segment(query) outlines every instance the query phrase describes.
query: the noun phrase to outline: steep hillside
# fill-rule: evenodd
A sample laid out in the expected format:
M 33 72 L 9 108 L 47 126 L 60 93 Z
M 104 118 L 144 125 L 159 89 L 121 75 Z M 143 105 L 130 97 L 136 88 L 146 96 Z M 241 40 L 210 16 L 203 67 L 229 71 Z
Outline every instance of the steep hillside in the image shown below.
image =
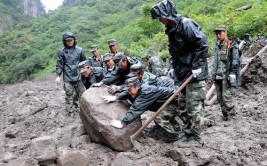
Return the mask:
M 90 57 L 88 46 L 94 43 L 100 45 L 101 53 L 105 53 L 108 50 L 107 41 L 112 38 L 119 40 L 119 49 L 129 55 L 144 57 L 148 51 L 161 55 L 165 60 L 168 55 L 167 47 L 167 39 L 164 33 L 164 27 L 156 20 L 151 20 L 149 10 L 152 5 L 158 2 L 158 0 L 129 0 L 125 1 L 119 0 L 115 1 L 111 0 L 77 0 L 73 1 L 65 0 L 62 7 L 38 18 L 30 22 L 19 24 L 15 30 L 6 32 L 1 36 L 0 47 L 0 83 L 11 83 L 31 78 L 53 72 L 55 69 L 55 61 L 56 51 L 62 48 L 61 38 L 63 31 L 72 31 L 76 34 L 78 41 L 78 45 L 85 48 L 87 57 Z M 209 38 L 210 48 L 210 55 L 212 55 L 215 38 L 213 31 L 214 27 L 220 24 L 226 24 L 229 28 L 230 36 L 234 38 L 238 37 L 242 38 L 244 33 L 248 32 L 255 36 L 259 33 L 267 35 L 266 29 L 267 25 L 267 1 L 249 0 L 245 2 L 241 0 L 226 2 L 222 0 L 202 0 L 204 1 L 191 0 L 183 1 L 179 0 L 175 0 L 178 12 L 195 20 L 202 26 L 202 28 Z M 247 4 L 253 4 L 251 9 L 238 12 L 234 9 Z
M 14 26 L 16 22 L 27 20 L 31 18 L 35 18 L 42 14 L 44 14 L 44 8 L 40 0 L 19 0 L 21 1 L 13 0 L 1 0 L 0 3 L 0 34 L 4 32 L 3 31 Z

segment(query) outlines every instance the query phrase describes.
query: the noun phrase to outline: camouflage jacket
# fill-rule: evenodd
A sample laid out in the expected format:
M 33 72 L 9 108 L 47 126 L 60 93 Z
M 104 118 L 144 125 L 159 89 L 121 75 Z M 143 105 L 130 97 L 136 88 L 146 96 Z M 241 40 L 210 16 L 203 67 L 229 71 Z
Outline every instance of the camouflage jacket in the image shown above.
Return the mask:
M 164 62 L 163 61 L 160 57 L 156 56 L 152 57 L 148 60 L 148 68 L 149 72 L 150 72 L 156 75 L 156 76 L 160 76 L 164 75 L 163 70 L 164 66 Z
M 235 42 L 230 41 L 232 40 L 226 39 L 222 42 L 223 43 L 217 42 L 215 48 L 215 53 L 213 66 L 212 75 L 212 79 L 213 81 L 217 80 L 228 79 L 229 74 L 235 74 L 237 79 L 236 78 L 236 82 L 231 86 L 236 86 L 240 85 L 240 60 L 238 48 L 238 44 Z
M 90 88 L 90 87 L 93 83 L 97 83 L 101 81 L 104 78 L 105 74 L 105 69 L 100 67 L 93 67 L 91 68 L 92 70 L 91 74 L 87 77 L 82 76 L 81 80 L 82 80 L 83 83 L 86 88 L 86 89 Z
M 157 110 L 165 101 L 169 99 L 170 96 L 174 93 L 173 89 L 165 87 L 158 87 L 150 85 L 145 84 L 141 84 L 141 86 L 135 99 L 135 100 L 123 119 L 122 122 L 127 125 L 134 121 L 137 118 L 143 113 L 147 110 L 153 111 L 157 111 Z
M 100 58 L 98 60 L 93 56 L 88 59 L 89 65 L 93 67 L 103 67 L 103 58 L 100 54 Z

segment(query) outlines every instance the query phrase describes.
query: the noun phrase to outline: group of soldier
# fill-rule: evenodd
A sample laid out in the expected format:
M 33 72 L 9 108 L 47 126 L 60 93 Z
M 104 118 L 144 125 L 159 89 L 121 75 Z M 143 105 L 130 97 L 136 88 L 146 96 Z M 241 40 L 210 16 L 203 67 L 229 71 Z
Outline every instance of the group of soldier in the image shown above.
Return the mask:
M 170 0 L 164 0 L 151 8 L 150 12 L 153 19 L 157 19 L 166 26 L 166 34 L 169 39 L 169 67 L 167 73 L 163 72 L 162 60 L 157 57 L 148 57 L 148 71 L 145 67 L 143 62 L 138 58 L 127 56 L 122 53 L 117 51 L 118 44 L 116 40 L 112 39 L 108 42 L 109 48 L 109 52 L 102 57 L 99 52 L 98 45 L 91 45 L 91 51 L 93 55 L 89 60 L 85 57 L 83 49 L 77 46 L 75 36 L 70 32 L 66 32 L 63 36 L 62 40 L 64 47 L 58 54 L 57 59 L 56 73 L 57 75 L 56 82 L 59 83 L 61 74 L 63 73 L 64 87 L 66 98 L 66 109 L 71 116 L 78 105 L 78 99 L 84 91 L 90 87 L 96 87 L 107 86 L 110 93 L 115 95 L 103 96 L 107 103 L 119 100 L 128 100 L 132 103 L 124 118 L 120 120 L 111 120 L 111 126 L 118 128 L 123 128 L 139 117 L 147 110 L 155 111 L 173 95 L 177 87 L 178 87 L 192 75 L 193 78 L 173 101 L 165 107 L 161 113 L 155 120 L 155 124 L 161 128 L 169 141 L 175 141 L 179 138 L 178 133 L 183 131 L 184 137 L 179 140 L 177 144 L 179 147 L 198 146 L 202 146 L 201 131 L 205 125 L 210 126 L 214 122 L 204 117 L 204 102 L 206 94 L 206 82 L 208 78 L 208 65 L 207 61 L 208 53 L 208 43 L 207 38 L 197 23 L 188 18 L 182 16 L 176 12 L 174 3 Z M 240 59 L 239 55 L 238 44 L 227 37 L 227 30 L 225 26 L 217 26 L 214 31 L 217 38 L 212 75 L 212 79 L 215 85 L 219 103 L 221 107 L 223 120 L 228 120 L 235 116 L 238 111 L 235 98 L 236 88 L 240 83 Z M 183 122 L 182 128 L 176 120 L 177 115 Z

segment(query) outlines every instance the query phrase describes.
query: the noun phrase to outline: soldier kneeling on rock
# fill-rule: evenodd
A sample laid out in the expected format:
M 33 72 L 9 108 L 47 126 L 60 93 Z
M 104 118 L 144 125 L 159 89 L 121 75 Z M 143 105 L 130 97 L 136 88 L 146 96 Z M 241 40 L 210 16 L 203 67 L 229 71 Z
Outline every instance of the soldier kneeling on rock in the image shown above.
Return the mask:
M 162 87 L 158 87 L 144 83 L 142 85 L 137 77 L 133 77 L 126 80 L 125 82 L 128 93 L 134 100 L 131 106 L 122 120 L 111 120 L 111 126 L 118 128 L 122 128 L 127 125 L 131 123 L 147 110 L 156 111 L 160 108 L 162 104 L 166 102 L 174 92 L 174 88 Z M 174 141 L 178 139 L 178 135 L 174 126 L 178 124 L 173 124 L 174 119 L 177 114 L 177 101 L 173 100 L 169 105 L 165 107 L 161 113 L 155 120 L 156 125 L 160 126 L 163 130 L 165 134 L 168 138 L 168 142 Z M 117 96 L 102 96 L 107 103 L 112 102 L 117 100 Z

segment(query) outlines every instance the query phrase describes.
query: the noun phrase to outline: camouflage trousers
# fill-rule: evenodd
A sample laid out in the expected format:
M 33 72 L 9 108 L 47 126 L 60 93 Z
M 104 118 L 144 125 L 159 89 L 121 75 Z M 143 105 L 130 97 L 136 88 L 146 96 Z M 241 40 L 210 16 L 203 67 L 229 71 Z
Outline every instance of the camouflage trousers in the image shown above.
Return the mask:
M 79 81 L 75 82 L 64 82 L 65 97 L 66 105 L 66 111 L 70 113 L 75 111 L 74 110 L 79 106 L 79 99 L 84 91 L 86 90 L 84 85 L 83 85 L 82 81 Z
M 215 84 L 217 95 L 217 101 L 218 101 L 220 105 L 222 110 L 222 114 L 225 116 L 231 115 L 235 115 L 237 112 L 237 105 L 235 97 L 236 97 L 236 87 L 232 87 L 228 81 L 226 80 L 217 80 L 216 79 Z
M 154 119 L 155 123 L 159 126 L 165 131 L 170 134 L 175 135 L 177 135 L 176 127 L 180 125 L 177 122 L 176 124 L 175 118 L 178 112 L 177 111 L 177 104 L 175 104 L 171 103 L 163 109 L 161 113 Z
M 184 122 L 185 126 L 183 129 L 184 133 L 188 136 L 192 136 L 193 137 L 197 140 L 201 140 L 200 134 L 201 132 L 202 126 L 204 125 L 206 118 L 204 118 L 204 103 L 206 92 L 206 81 L 197 81 L 199 82 L 194 82 L 187 85 L 185 89 L 181 92 L 178 98 L 178 102 L 179 116 L 183 122 Z

